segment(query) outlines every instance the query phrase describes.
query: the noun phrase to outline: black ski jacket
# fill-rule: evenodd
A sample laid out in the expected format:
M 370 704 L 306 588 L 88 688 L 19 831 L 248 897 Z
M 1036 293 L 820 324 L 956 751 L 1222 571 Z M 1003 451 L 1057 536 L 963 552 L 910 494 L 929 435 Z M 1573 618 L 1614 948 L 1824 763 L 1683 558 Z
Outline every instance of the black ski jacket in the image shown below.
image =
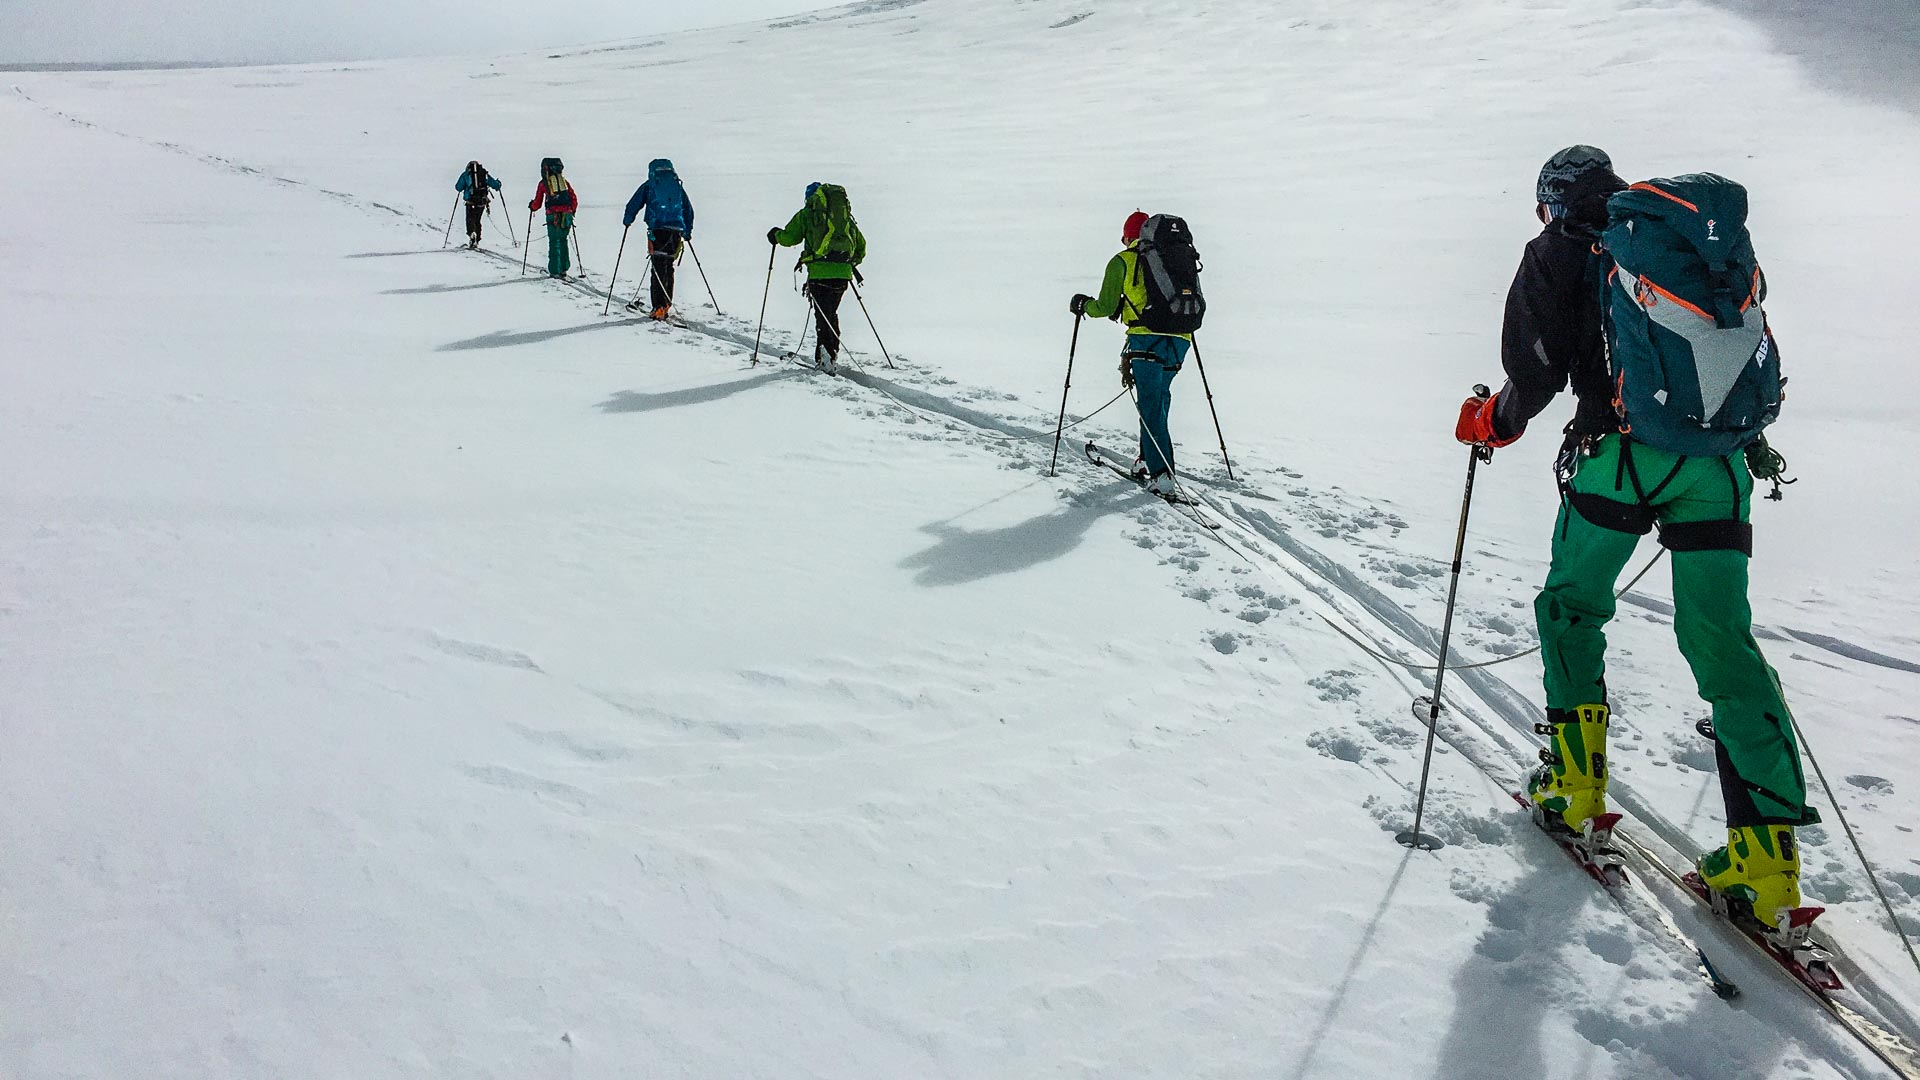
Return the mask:
M 1626 186 L 1610 174 L 1595 181 L 1602 188 L 1576 204 L 1575 213 L 1549 226 L 1527 245 L 1506 302 L 1501 355 L 1507 378 L 1494 417 L 1495 434 L 1502 439 L 1518 436 L 1570 382 L 1578 403 L 1574 419 L 1566 430 L 1571 434 L 1601 434 L 1618 429 L 1607 365 L 1602 309 L 1605 259 L 1592 250 L 1606 221 L 1606 197 Z

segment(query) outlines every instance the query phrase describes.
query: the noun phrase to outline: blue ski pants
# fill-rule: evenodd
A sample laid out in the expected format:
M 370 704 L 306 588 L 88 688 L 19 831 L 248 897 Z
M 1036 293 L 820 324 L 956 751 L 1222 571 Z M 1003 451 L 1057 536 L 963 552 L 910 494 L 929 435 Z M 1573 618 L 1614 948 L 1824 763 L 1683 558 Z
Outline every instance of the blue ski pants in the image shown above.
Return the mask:
M 1171 382 L 1180 371 L 1191 343 L 1187 338 L 1156 334 L 1131 334 L 1127 339 L 1122 361 L 1130 362 L 1141 423 L 1140 454 L 1151 477 L 1173 468 L 1173 444 L 1168 427 Z

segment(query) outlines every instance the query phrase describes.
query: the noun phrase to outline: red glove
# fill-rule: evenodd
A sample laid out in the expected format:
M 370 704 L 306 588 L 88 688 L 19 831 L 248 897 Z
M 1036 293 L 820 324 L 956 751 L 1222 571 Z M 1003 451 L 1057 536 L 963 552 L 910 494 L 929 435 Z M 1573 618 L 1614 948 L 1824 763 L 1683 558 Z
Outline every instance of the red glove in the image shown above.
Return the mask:
M 1465 444 L 1504 447 L 1518 440 L 1519 435 L 1503 439 L 1497 437 L 1494 425 L 1494 417 L 1499 396 L 1497 392 L 1487 397 L 1469 397 L 1463 404 L 1456 427 L 1456 439 Z

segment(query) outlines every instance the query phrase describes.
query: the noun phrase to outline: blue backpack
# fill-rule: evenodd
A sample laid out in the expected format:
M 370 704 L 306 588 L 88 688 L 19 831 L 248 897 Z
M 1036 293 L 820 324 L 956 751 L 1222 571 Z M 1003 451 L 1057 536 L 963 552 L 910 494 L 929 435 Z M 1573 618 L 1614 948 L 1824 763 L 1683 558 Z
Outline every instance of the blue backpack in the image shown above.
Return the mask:
M 684 188 L 669 159 L 655 159 L 649 166 L 649 187 L 646 221 L 650 228 L 686 230 L 685 195 Z
M 1605 296 L 1610 367 L 1622 429 L 1649 446 L 1685 456 L 1725 456 L 1745 450 L 1778 416 L 1783 398 L 1780 358 L 1762 306 L 1767 289 L 1746 225 L 1749 201 L 1745 188 L 1721 176 L 1702 173 L 1636 184 L 1609 199 L 1609 222 L 1600 242 L 1613 263 Z

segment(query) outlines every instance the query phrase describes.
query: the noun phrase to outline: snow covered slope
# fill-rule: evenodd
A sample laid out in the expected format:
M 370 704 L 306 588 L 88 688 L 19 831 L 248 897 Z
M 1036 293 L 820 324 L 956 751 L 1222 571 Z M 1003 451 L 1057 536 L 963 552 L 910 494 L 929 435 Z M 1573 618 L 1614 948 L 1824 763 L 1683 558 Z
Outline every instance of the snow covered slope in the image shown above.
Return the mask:
M 1407 657 L 1433 645 L 1462 462 L 1448 416 L 1467 384 L 1494 376 L 1499 300 L 1529 225 L 1532 171 L 1565 142 L 1599 142 L 1633 175 L 1711 168 L 1749 182 L 1794 395 L 1780 441 L 1804 481 L 1762 517 L 1755 606 L 1794 703 L 1906 920 L 1920 928 L 1920 850 L 1908 808 L 1920 785 L 1913 486 L 1900 467 L 1919 379 L 1908 360 L 1920 218 L 1905 195 L 1920 155 L 1912 116 L 1827 93 L 1729 13 L 1689 4 L 878 1 L 778 23 L 537 56 L 232 71 L 17 76 L 0 128 L 59 196 L 0 222 L 7 346 L 0 364 L 0 789 L 0 1076 L 82 1076 L 1774 1076 L 1881 1076 L 1855 1044 L 1682 912 L 1749 992 L 1737 1010 L 1711 997 L 1663 937 L 1619 913 L 1510 810 L 1539 673 L 1528 658 L 1466 678 L 1435 774 L 1438 856 L 1396 848 L 1419 773 L 1415 678 L 1360 654 L 1321 618 Z M 1224 481 L 1197 381 L 1175 387 L 1182 458 L 1233 517 L 1221 544 L 1160 504 L 1071 459 L 1044 475 L 1065 358 L 1068 294 L 1090 288 L 1133 206 L 1182 211 L 1200 235 L 1214 309 L 1202 345 L 1244 486 Z M 675 157 L 700 207 L 700 251 L 727 317 L 689 306 L 705 334 L 600 317 L 599 297 L 521 277 L 497 224 L 486 256 L 438 251 L 456 169 L 477 155 L 523 197 L 541 155 L 567 158 L 593 283 L 612 268 L 621 206 L 651 156 Z M 839 382 L 743 358 L 765 266 L 764 239 L 814 178 L 848 183 L 873 246 L 867 298 L 900 372 L 854 337 L 867 369 Z M 1717 791 L 1656 575 L 1615 631 L 1621 797 L 1656 843 L 1688 849 L 1715 842 Z M 1552 511 L 1548 436 L 1503 452 L 1480 489 L 1460 649 L 1475 660 L 1524 649 Z M 1917 988 L 1836 833 L 1815 837 L 1808 874 L 1881 1012 L 1908 1025 Z M 1072 402 L 1083 415 L 1113 395 L 1114 330 L 1083 330 Z M 782 264 L 769 315 L 776 358 L 803 321 Z M 1123 446 L 1122 403 L 1082 429 Z

